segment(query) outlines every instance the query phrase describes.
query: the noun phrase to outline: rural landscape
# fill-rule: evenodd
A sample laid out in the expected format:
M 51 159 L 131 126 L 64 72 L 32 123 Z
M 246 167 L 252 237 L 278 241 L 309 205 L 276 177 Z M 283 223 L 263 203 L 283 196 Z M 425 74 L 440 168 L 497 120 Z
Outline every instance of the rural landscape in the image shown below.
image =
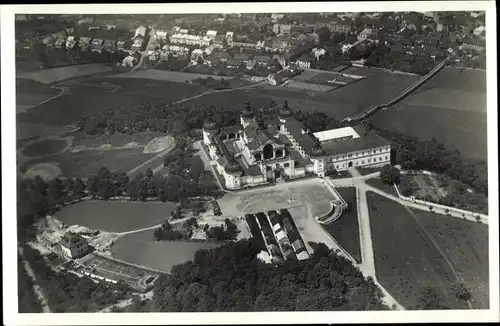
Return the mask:
M 16 15 L 16 112 L 18 313 L 210 312 L 412 310 L 490 310 L 489 218 L 485 44 L 485 12 L 465 12 L 411 12 L 255 14 L 58 15 Z

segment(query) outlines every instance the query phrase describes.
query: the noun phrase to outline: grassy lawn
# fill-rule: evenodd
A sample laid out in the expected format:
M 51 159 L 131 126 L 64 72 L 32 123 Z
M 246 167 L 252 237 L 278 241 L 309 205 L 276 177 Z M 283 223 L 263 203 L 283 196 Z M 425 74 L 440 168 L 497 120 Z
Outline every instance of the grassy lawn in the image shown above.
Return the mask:
M 55 96 L 59 94 L 60 90 L 52 88 L 45 84 L 32 80 L 28 79 L 24 79 L 18 78 L 16 81 L 16 104 L 18 108 L 22 108 L 16 112 L 24 111 L 21 109 L 25 106 L 30 107 L 48 99 Z
M 465 282 L 467 286 L 472 292 L 472 298 L 471 303 L 474 308 L 479 309 L 489 309 L 489 274 L 488 225 L 452 218 L 438 214 L 417 210 L 413 210 L 414 213 L 422 224 L 431 235 L 443 251 L 454 266 L 457 273 Z
M 85 201 L 64 207 L 60 212 L 56 213 L 55 217 L 66 224 L 71 225 L 82 225 L 93 229 L 97 229 L 110 232 L 122 232 L 154 226 L 161 223 L 170 217 L 171 211 L 175 208 L 175 204 L 171 203 L 151 202 L 123 202 L 101 201 Z
M 326 225 L 322 225 L 325 230 L 359 263 L 361 263 L 361 254 L 359 234 L 359 228 L 357 212 L 357 208 L 356 187 L 344 187 L 336 189 L 348 204 L 348 209 L 341 216 L 338 220 Z
M 127 172 L 139 164 L 154 156 L 156 154 L 143 154 L 143 148 L 137 148 L 133 149 L 126 149 L 103 151 L 83 151 L 75 153 L 67 152 L 46 157 L 39 159 L 31 160 L 20 168 L 23 173 L 33 164 L 43 162 L 57 163 L 62 171 L 62 175 L 66 177 L 88 177 L 97 173 L 101 167 L 105 167 L 114 172 Z
M 143 103 L 149 102 L 166 104 L 201 93 L 204 88 L 189 84 L 134 78 L 119 78 L 92 77 L 67 85 L 72 90 L 70 94 L 62 96 L 28 111 L 17 115 L 18 123 L 42 123 L 47 125 L 60 126 L 75 123 L 82 117 L 93 112 L 104 111 L 120 107 L 131 107 Z
M 27 156 L 36 156 L 47 155 L 59 152 L 65 148 L 66 144 L 66 140 L 56 139 L 47 139 L 37 142 L 33 143 L 29 145 L 22 150 L 23 154 Z
M 169 272 L 174 265 L 181 264 L 193 259 L 196 251 L 200 249 L 210 249 L 218 247 L 220 244 L 200 242 L 172 241 L 153 242 L 153 230 L 149 230 L 124 236 L 117 240 L 111 249 L 112 255 L 117 258 L 125 261 Z
M 397 193 L 393 185 L 388 185 L 382 182 L 381 179 L 377 177 L 378 178 L 373 178 L 365 180 L 365 183 L 371 186 L 384 191 L 391 194 L 395 196 L 397 196 Z
M 424 287 L 431 286 L 443 297 L 443 304 L 453 309 L 468 309 L 466 302 L 461 302 L 456 299 L 451 292 L 451 287 L 456 278 L 447 260 L 450 261 L 449 257 L 445 258 L 441 252 L 445 252 L 443 247 L 437 247 L 423 227 L 418 222 L 414 215 L 402 205 L 368 191 L 367 196 L 370 215 L 372 237 L 377 277 L 380 282 L 398 302 L 408 309 L 417 306 L 417 296 Z
M 434 137 L 448 147 L 457 149 L 465 155 L 486 160 L 487 156 L 487 142 L 486 89 L 485 72 L 465 70 L 462 74 L 458 69 L 449 68 L 442 71 L 414 93 L 395 106 L 377 113 L 370 119 L 372 124 L 379 128 L 402 132 L 409 136 L 415 136 L 421 139 L 430 139 Z

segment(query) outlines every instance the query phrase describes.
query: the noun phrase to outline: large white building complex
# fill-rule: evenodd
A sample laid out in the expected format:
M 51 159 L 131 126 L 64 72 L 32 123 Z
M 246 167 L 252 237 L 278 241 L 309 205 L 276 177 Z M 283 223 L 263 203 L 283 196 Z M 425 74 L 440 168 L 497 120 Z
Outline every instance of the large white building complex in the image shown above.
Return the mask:
M 339 171 L 354 167 L 375 167 L 390 163 L 390 143 L 381 137 L 374 131 L 367 132 L 363 126 L 348 127 L 329 130 L 313 133 L 308 131 L 301 122 L 294 118 L 293 113 L 286 101 L 279 109 L 278 118 L 264 119 L 261 112 L 255 112 L 248 102 L 240 115 L 240 125 L 225 127 L 220 127 L 210 119 L 205 123 L 203 130 L 203 142 L 205 150 L 210 159 L 216 161 L 217 171 L 225 183 L 227 189 L 239 189 L 264 184 L 280 178 L 298 178 L 311 174 L 315 174 L 320 177 L 324 177 L 327 172 L 333 170 Z

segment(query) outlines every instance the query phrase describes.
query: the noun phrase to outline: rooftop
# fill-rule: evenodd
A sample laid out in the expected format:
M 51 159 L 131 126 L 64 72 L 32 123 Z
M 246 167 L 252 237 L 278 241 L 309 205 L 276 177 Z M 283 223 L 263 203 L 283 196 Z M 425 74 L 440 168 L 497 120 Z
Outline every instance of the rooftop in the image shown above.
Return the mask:
M 354 138 L 358 138 L 360 137 L 352 127 L 343 127 L 345 128 L 340 128 L 322 131 L 314 133 L 314 137 L 315 135 L 321 142 L 340 138 L 350 137 Z
M 324 150 L 328 155 L 332 155 L 345 153 L 368 149 L 384 146 L 390 145 L 390 142 L 383 138 L 374 131 L 370 131 L 366 136 L 357 138 L 352 138 L 340 141 L 327 141 L 320 144 Z

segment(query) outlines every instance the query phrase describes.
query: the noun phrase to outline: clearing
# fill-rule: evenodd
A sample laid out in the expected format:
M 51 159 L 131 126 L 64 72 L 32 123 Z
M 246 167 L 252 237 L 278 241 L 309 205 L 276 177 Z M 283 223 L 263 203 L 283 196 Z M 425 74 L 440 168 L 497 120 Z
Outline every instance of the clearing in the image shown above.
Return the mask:
M 163 241 L 157 242 L 153 241 L 153 234 L 154 230 L 148 230 L 124 236 L 118 239 L 111 248 L 112 256 L 124 261 L 157 269 L 169 272 L 174 265 L 181 264 L 193 259 L 196 251 L 202 249 L 212 249 L 221 245 L 216 243 L 202 242 L 178 241 Z
M 348 207 L 336 221 L 322 226 L 356 261 L 357 263 L 361 263 L 361 254 L 360 243 L 359 228 L 357 207 L 356 188 L 354 187 L 340 187 L 336 189 L 347 203 Z
M 419 293 L 427 286 L 432 286 L 443 298 L 443 304 L 453 309 L 468 309 L 469 307 L 466 302 L 457 300 L 451 291 L 451 286 L 456 279 L 454 266 L 450 265 L 448 257 L 444 255 L 444 248 L 438 247 L 426 231 L 418 222 L 414 214 L 405 207 L 396 202 L 371 192 L 367 192 L 367 200 L 369 208 L 371 230 L 377 279 L 399 303 L 408 309 L 416 306 Z
M 170 217 L 170 213 L 175 209 L 176 205 L 173 203 L 149 202 L 134 202 L 102 201 L 97 200 L 93 201 L 86 201 L 66 206 L 56 213 L 55 218 L 68 225 L 79 225 L 94 229 L 110 232 L 123 232 L 150 227 L 160 224 Z

